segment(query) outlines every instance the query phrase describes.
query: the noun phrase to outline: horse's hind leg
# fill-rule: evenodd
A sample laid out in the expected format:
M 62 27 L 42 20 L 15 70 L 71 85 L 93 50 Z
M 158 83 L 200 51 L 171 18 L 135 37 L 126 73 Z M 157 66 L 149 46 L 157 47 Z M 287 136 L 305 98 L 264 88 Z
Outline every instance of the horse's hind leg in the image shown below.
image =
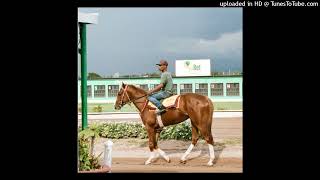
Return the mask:
M 206 141 L 208 145 L 209 149 L 209 154 L 210 158 L 208 163 L 207 164 L 208 166 L 212 166 L 215 158 L 214 147 L 213 148 L 214 142 L 213 137 L 211 131 L 212 122 L 213 116 L 212 118 L 212 113 L 210 112 L 211 113 L 207 114 L 204 113 L 201 125 L 199 128 L 202 135 Z
M 213 144 L 214 144 L 213 142 L 213 138 L 211 134 L 209 136 L 205 137 L 205 139 L 209 147 L 209 152 L 210 158 L 208 163 L 206 164 L 209 166 L 213 166 L 213 161 L 215 158 L 215 156 Z
M 202 128 L 207 130 L 204 131 L 200 133 L 204 134 L 203 135 L 203 136 L 207 143 L 209 148 L 209 154 L 210 158 L 208 163 L 207 164 L 208 166 L 212 166 L 213 164 L 213 160 L 215 159 L 214 146 L 213 148 L 214 143 L 213 138 L 211 131 L 211 126 L 209 127 Z
M 196 126 L 192 125 L 192 142 L 188 149 L 187 150 L 181 158 L 180 161 L 182 163 L 186 163 L 186 159 L 187 157 L 191 152 L 193 148 L 196 144 L 199 138 L 198 129 L 197 130 Z

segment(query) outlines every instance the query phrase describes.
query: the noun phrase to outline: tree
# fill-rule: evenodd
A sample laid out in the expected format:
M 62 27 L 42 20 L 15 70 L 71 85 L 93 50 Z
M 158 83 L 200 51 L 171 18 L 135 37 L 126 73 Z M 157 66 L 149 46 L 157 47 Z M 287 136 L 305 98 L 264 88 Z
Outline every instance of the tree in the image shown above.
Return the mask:
M 159 72 L 156 72 L 152 73 L 145 73 L 150 77 L 160 77 L 160 73 Z
M 102 78 L 99 74 L 92 72 L 90 73 L 88 73 L 88 79 L 92 80 L 95 79 L 102 79 Z

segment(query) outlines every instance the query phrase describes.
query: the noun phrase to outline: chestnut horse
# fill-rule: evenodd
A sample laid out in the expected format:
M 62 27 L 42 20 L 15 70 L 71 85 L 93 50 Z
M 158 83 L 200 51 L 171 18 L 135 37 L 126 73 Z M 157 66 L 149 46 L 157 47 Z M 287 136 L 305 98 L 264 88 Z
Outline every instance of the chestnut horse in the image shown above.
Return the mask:
M 206 96 L 201 95 L 193 93 L 188 93 L 180 95 L 179 106 L 172 108 L 167 108 L 167 111 L 163 114 L 161 116 L 163 126 L 166 126 L 180 123 L 190 118 L 192 127 L 192 142 L 191 144 L 180 160 L 181 163 L 186 163 L 187 157 L 190 153 L 197 142 L 199 138 L 199 132 L 203 136 L 207 143 L 209 147 L 209 162 L 206 164 L 212 167 L 214 158 L 215 158 L 213 144 L 214 146 L 213 136 L 212 138 L 211 128 L 213 116 L 213 104 L 211 100 Z M 122 82 L 122 86 L 117 95 L 117 98 L 115 104 L 115 109 L 120 110 L 122 106 L 132 102 L 139 111 L 143 123 L 147 131 L 149 140 L 149 146 L 151 153 L 150 157 L 144 164 L 150 164 L 155 157 L 158 157 L 159 153 L 167 162 L 171 162 L 169 158 L 164 151 L 163 151 L 158 147 L 157 142 L 161 128 L 159 124 L 154 110 L 148 105 L 147 92 L 142 89 L 137 87 L 133 85 L 126 85 Z

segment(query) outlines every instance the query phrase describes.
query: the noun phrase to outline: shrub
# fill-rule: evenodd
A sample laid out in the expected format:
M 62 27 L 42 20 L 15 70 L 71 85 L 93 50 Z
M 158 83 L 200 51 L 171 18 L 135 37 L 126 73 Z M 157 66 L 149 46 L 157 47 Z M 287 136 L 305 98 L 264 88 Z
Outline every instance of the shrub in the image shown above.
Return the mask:
M 102 112 L 102 106 L 100 105 L 96 106 L 93 108 L 94 113 L 95 112 Z
M 163 139 L 168 139 L 185 140 L 191 140 L 192 138 L 192 132 L 190 124 L 186 122 L 184 122 L 179 124 L 170 126 L 162 131 L 160 135 L 160 138 Z
M 79 153 L 79 170 L 81 171 L 85 171 L 94 169 L 98 169 L 102 166 L 99 165 L 99 159 L 102 153 L 97 156 L 94 156 L 93 154 L 94 144 L 94 140 L 97 138 L 99 138 L 98 127 L 99 126 L 94 125 L 89 128 L 87 128 L 83 130 L 78 133 Z
M 138 123 L 104 123 L 98 127 L 98 131 L 100 136 L 102 137 L 114 139 L 129 138 L 139 138 L 143 139 L 148 138 L 147 132 L 145 128 L 142 124 Z M 191 127 L 189 123 L 185 122 L 176 125 L 172 125 L 164 128 L 160 135 L 160 138 L 165 139 L 189 140 L 191 140 L 192 135 L 191 131 Z

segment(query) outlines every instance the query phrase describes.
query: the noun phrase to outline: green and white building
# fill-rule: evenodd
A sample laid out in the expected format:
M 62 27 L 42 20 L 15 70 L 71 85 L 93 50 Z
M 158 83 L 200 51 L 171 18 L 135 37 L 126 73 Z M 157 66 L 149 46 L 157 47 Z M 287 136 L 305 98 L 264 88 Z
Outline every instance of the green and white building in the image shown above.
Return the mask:
M 243 97 L 243 93 L 242 89 L 243 85 L 242 76 L 239 75 L 235 76 L 218 76 L 184 77 L 173 77 L 174 89 L 175 94 L 194 93 L 201 94 L 207 96 L 216 102 L 242 102 Z M 87 99 L 88 103 L 114 103 L 116 99 L 117 93 L 122 83 L 135 85 L 147 91 L 154 88 L 160 81 L 160 77 L 141 77 L 137 78 L 110 78 L 95 80 L 87 80 Z M 78 84 L 78 102 L 81 103 L 81 82 L 79 79 Z

